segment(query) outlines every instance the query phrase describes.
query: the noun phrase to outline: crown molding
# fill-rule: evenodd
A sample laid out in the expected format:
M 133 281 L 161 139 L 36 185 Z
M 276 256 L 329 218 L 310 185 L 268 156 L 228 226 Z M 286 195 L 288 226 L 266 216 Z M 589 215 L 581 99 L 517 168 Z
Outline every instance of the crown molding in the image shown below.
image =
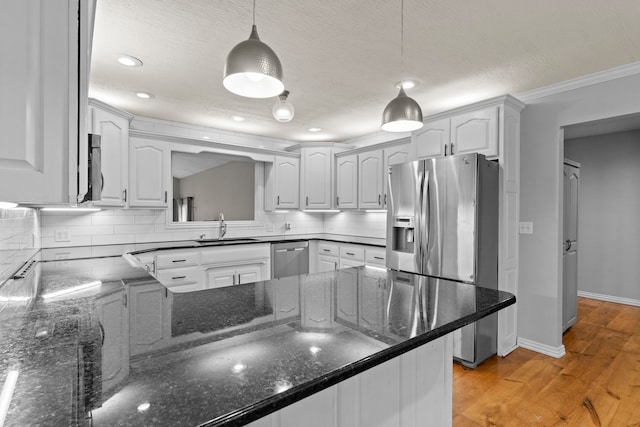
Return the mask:
M 526 103 L 542 98 L 581 88 L 633 75 L 640 74 L 640 62 L 631 63 L 599 72 L 553 84 L 543 87 L 531 90 L 515 95 L 516 98 Z

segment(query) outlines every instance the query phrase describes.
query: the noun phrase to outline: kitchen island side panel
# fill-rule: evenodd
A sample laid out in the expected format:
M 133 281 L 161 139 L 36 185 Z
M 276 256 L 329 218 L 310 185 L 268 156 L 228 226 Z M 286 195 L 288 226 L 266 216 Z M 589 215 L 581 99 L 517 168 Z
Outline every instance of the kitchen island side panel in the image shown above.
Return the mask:
M 307 427 L 418 427 L 428 425 L 448 427 L 452 425 L 452 342 L 451 333 L 328 388 L 249 424 L 248 427 L 297 427 L 303 423 Z

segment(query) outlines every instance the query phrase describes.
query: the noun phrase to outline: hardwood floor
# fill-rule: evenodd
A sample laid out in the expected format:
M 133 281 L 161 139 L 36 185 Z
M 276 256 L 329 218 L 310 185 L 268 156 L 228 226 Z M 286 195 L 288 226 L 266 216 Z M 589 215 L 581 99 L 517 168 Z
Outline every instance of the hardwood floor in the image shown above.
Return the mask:
M 495 356 L 473 371 L 454 363 L 453 380 L 453 427 L 487 426 L 640 426 L 640 307 L 629 306 L 582 298 L 578 298 L 578 322 L 564 334 L 563 341 L 567 353 L 561 360 L 519 348 L 504 358 Z

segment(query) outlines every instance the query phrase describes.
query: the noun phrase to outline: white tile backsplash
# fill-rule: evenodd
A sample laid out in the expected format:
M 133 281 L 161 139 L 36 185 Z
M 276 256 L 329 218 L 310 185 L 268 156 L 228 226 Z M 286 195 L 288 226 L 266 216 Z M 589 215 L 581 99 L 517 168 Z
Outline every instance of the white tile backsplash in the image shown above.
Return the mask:
M 208 238 L 218 238 L 218 222 L 213 223 L 211 227 L 167 227 L 166 214 L 165 210 L 139 209 L 107 209 L 96 212 L 71 213 L 67 212 L 42 212 L 42 247 L 46 248 L 82 246 L 188 240 L 197 239 L 203 234 Z M 241 224 L 228 223 L 226 238 L 326 233 L 378 238 L 386 238 L 386 214 L 361 212 L 319 213 L 290 211 L 288 212 L 258 212 L 254 222 L 245 222 Z M 56 241 L 57 230 L 65 230 L 69 241 Z M 285 224 L 290 224 L 290 230 L 287 230 Z
M 0 209 L 0 284 L 13 274 L 29 259 L 40 249 L 40 222 L 38 213 L 35 209 L 19 208 L 15 209 Z

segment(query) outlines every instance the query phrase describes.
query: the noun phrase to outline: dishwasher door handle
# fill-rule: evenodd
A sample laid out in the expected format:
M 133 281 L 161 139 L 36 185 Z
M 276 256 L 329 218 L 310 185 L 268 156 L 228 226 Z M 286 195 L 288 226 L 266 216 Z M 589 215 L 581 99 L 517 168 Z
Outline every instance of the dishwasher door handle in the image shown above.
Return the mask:
M 307 248 L 290 248 L 288 249 L 278 249 L 274 251 L 277 253 L 281 253 L 295 251 L 302 251 L 306 249 Z

